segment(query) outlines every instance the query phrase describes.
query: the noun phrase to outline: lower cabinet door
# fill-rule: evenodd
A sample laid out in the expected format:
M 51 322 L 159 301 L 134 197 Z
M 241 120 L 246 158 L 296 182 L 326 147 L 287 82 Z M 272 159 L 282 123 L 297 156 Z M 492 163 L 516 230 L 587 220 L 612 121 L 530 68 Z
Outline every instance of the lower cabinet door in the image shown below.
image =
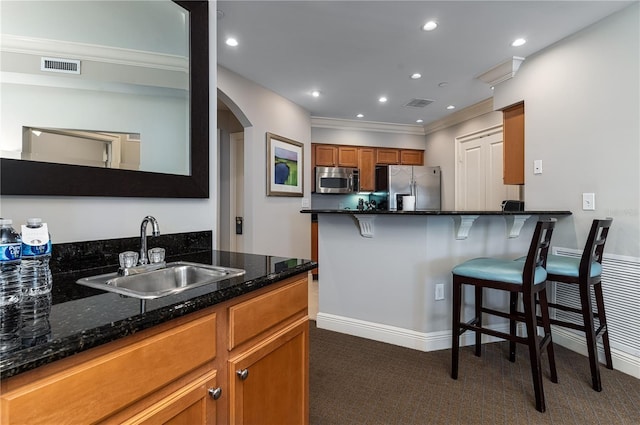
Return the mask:
M 152 424 L 185 425 L 216 424 L 216 399 L 219 395 L 221 390 L 216 386 L 216 371 L 211 371 L 189 384 L 124 422 L 126 424 Z
M 230 424 L 276 424 L 280 425 L 293 424 L 308 424 L 308 335 L 309 331 L 308 318 L 305 317 L 275 334 L 256 344 L 252 348 L 229 359 L 229 370 Z

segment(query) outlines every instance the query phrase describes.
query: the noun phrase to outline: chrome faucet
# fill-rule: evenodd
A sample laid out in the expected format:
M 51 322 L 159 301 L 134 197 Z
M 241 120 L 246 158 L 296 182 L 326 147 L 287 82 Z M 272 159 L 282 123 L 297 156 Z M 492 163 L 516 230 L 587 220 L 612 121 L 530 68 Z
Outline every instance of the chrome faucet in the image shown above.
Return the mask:
M 152 236 L 159 236 L 160 234 L 159 226 L 157 220 L 152 216 L 146 216 L 142 221 L 140 229 L 140 241 L 141 245 L 138 265 L 143 265 L 148 264 L 147 249 L 146 228 L 148 223 L 151 222 L 152 226 Z

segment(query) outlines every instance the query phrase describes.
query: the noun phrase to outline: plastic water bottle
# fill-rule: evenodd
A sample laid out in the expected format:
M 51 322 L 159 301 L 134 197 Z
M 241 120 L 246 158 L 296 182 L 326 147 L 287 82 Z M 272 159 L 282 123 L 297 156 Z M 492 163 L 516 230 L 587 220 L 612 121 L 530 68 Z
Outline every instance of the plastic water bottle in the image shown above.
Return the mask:
M 49 261 L 51 256 L 52 246 L 46 223 L 42 223 L 41 218 L 28 218 L 26 226 L 22 225 L 22 247 L 21 278 L 21 284 L 23 296 L 34 296 L 49 293 L 52 288 L 52 277 L 49 265 Z
M 12 228 L 12 220 L 0 218 L 0 352 L 5 352 L 19 347 L 21 343 L 19 334 L 20 322 L 21 281 L 20 276 L 21 240 L 19 234 Z

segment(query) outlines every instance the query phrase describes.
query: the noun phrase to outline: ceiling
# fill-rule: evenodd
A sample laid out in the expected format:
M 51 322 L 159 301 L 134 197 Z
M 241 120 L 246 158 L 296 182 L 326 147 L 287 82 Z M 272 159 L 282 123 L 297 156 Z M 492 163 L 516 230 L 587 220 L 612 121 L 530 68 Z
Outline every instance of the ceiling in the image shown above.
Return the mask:
M 281 95 L 308 110 L 311 116 L 355 120 L 358 113 L 364 114 L 360 120 L 401 124 L 426 125 L 493 96 L 491 86 L 476 77 L 497 65 L 518 56 L 526 58 L 589 25 L 633 3 L 628 1 L 243 1 L 217 1 L 217 58 L 218 64 Z M 403 106 L 415 98 L 433 100 L 424 108 Z M 434 31 L 422 31 L 422 24 L 434 19 L 439 25 Z M 528 41 L 522 47 L 512 47 L 510 42 L 521 37 Z M 226 46 L 225 41 L 231 35 L 240 43 L 235 47 Z M 421 73 L 421 79 L 410 79 L 412 73 Z M 311 96 L 313 89 L 321 92 L 319 97 Z M 378 101 L 381 95 L 389 100 L 383 104 Z

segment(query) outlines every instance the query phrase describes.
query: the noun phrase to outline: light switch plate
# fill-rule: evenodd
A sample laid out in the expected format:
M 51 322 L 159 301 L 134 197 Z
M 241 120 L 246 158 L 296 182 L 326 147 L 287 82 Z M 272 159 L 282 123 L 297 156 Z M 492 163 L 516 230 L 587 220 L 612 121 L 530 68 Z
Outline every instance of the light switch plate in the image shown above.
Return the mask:
M 302 198 L 302 203 L 301 201 L 302 208 L 310 208 L 310 202 L 309 198 Z
M 542 160 L 534 160 L 534 174 L 542 174 Z
M 595 210 L 595 194 L 593 193 L 583 193 L 582 196 L 582 209 L 585 210 Z

